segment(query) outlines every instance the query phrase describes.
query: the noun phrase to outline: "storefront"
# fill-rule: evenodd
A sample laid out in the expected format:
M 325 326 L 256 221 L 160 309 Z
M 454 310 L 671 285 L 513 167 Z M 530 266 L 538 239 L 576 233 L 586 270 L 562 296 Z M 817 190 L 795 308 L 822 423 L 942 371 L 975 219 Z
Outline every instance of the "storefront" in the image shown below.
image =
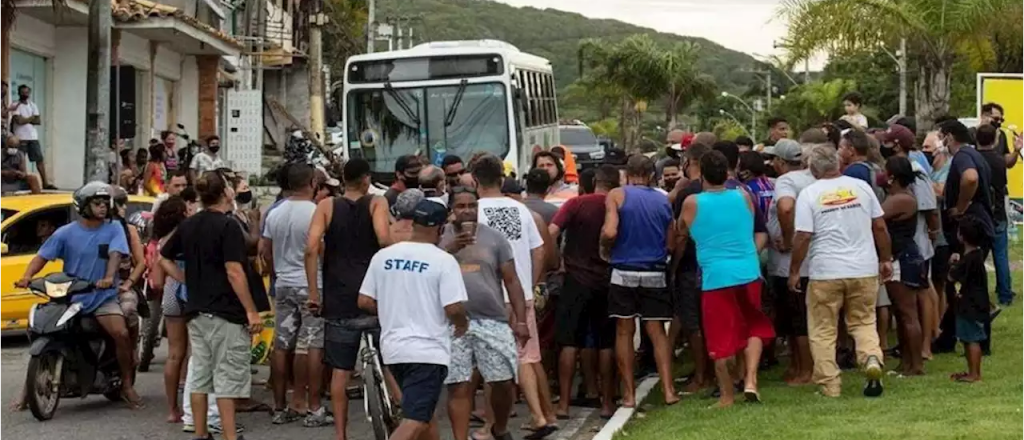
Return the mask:
M 49 63 L 47 58 L 28 52 L 12 48 L 10 58 L 10 90 L 11 96 L 9 102 L 15 102 L 18 98 L 18 88 L 24 84 L 31 89 L 31 99 L 39 109 L 43 124 L 37 129 L 40 143 L 46 156 L 49 145 L 47 141 L 47 131 L 44 126 L 50 121 L 47 109 L 48 105 Z

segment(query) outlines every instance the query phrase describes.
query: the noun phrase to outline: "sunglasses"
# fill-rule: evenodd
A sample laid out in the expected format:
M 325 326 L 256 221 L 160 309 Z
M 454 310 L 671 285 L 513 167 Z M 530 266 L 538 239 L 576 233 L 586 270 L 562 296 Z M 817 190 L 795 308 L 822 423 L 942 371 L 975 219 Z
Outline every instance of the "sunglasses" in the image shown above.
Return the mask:
M 450 173 L 446 173 L 446 177 L 451 178 L 455 178 L 460 177 L 468 173 L 468 170 L 465 169 Z
M 478 195 L 477 190 L 474 188 L 466 186 L 455 186 L 449 191 L 451 195 L 455 195 L 465 193 L 473 194 L 474 196 Z

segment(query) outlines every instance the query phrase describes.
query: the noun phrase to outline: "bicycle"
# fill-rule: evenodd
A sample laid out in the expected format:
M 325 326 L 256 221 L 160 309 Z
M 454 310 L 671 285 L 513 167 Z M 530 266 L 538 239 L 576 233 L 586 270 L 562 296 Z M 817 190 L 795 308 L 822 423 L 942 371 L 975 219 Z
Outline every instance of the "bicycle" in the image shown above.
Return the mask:
M 394 403 L 385 378 L 383 361 L 380 353 L 375 344 L 374 339 L 369 332 L 364 332 L 362 339 L 363 347 L 360 352 L 362 372 L 364 410 L 373 429 L 376 440 L 388 440 L 391 434 L 398 426 L 400 419 L 398 408 Z

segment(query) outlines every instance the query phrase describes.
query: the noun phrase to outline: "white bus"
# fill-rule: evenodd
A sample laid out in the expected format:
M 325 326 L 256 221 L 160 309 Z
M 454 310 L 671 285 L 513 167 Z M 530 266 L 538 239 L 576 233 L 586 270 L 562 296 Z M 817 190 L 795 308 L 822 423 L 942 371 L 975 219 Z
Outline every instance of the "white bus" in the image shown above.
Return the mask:
M 439 165 L 445 155 L 454 154 L 467 161 L 476 153 L 483 151 L 495 154 L 513 166 L 519 176 L 523 176 L 530 166 L 533 153 L 559 144 L 558 115 L 552 69 L 549 60 L 522 52 L 510 44 L 492 40 L 425 43 L 407 50 L 358 55 L 348 59 L 345 72 L 342 112 L 346 135 L 345 158 L 364 158 L 370 163 L 375 181 L 388 184 L 395 179 L 395 163 L 402 155 L 417 154 Z

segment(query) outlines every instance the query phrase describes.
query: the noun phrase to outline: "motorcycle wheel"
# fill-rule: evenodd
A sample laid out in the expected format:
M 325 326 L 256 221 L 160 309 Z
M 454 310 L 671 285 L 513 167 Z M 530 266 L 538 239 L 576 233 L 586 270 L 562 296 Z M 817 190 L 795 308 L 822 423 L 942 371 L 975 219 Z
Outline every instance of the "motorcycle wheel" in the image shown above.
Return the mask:
M 161 334 L 161 330 L 162 312 L 158 301 L 150 301 L 150 318 L 143 320 L 140 335 L 140 357 L 137 370 L 140 372 L 148 372 L 152 361 L 154 357 L 154 350 L 158 345 Z M 155 308 L 153 303 L 156 303 Z
M 373 429 L 375 440 L 388 440 L 393 428 L 392 417 L 388 410 L 384 400 L 385 398 L 381 388 L 383 385 L 383 380 L 376 374 L 364 369 L 363 382 L 365 404 L 367 409 L 369 420 Z
M 34 356 L 30 359 L 26 375 L 25 391 L 28 407 L 35 418 L 40 421 L 44 421 L 52 419 L 60 401 L 60 389 L 55 389 L 54 384 L 57 380 L 59 372 L 56 370 L 61 354 L 56 352 L 50 352 L 38 356 Z

